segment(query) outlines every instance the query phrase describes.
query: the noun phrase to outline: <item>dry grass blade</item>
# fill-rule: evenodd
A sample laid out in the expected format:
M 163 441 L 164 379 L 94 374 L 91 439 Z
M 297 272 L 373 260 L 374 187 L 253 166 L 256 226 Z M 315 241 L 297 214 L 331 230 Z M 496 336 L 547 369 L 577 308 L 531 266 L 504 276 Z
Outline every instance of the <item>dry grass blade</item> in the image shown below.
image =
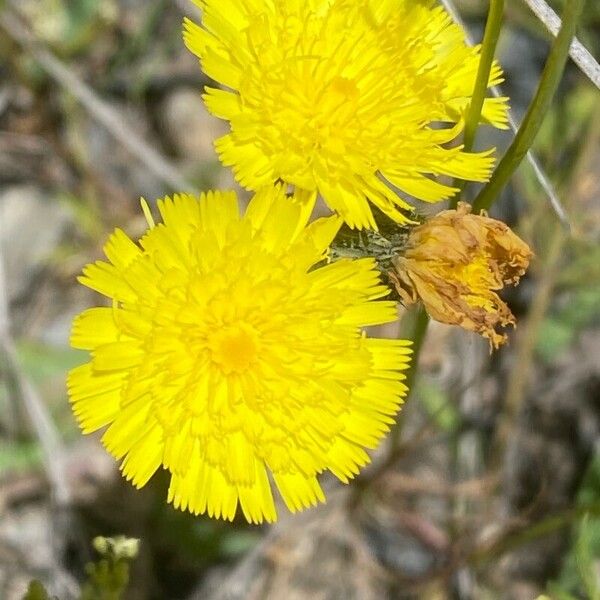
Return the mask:
M 66 542 L 73 533 L 72 495 L 68 484 L 65 463 L 65 449 L 46 405 L 29 379 L 22 370 L 18 359 L 14 342 L 10 334 L 7 289 L 2 254 L 0 246 L 0 363 L 9 394 L 17 402 L 22 406 L 41 447 L 46 476 L 50 486 L 52 507 L 52 543 L 54 551 L 52 561 L 52 575 L 55 589 L 63 597 L 77 597 L 78 588 L 75 582 L 64 570 L 61 560 Z
M 557 193 L 548 176 L 533 152 L 529 151 L 526 157 L 534 172 L 535 176 L 546 195 L 554 211 L 564 227 L 570 231 L 571 225 L 569 218 Z M 441 0 L 441 2 L 453 19 L 466 33 L 466 39 L 469 44 L 474 45 L 474 42 L 468 33 L 468 29 L 466 26 L 452 0 Z M 511 131 L 516 134 L 520 125 L 509 110 L 508 118 Z M 496 97 L 504 96 L 502 89 L 498 85 L 491 89 L 492 93 Z
M 65 460 L 66 455 L 64 446 L 46 404 L 21 367 L 13 339 L 10 332 L 10 321 L 7 286 L 2 249 L 0 245 L 0 375 L 5 382 L 9 397 L 18 407 L 15 412 L 24 413 L 39 443 L 42 453 L 45 474 L 49 484 L 52 513 L 52 543 L 54 552 L 52 558 L 52 575 L 54 588 L 62 597 L 73 598 L 78 596 L 78 587 L 75 582 L 64 569 L 61 560 L 67 540 L 73 537 L 73 527 L 72 496 L 68 481 Z M 1 591 L 0 596 L 4 598 Z
M 580 69 L 590 80 L 596 87 L 600 89 L 600 65 L 584 45 L 576 37 L 571 45 L 570 52 L 570 56 Z M 524 0 L 527 5 L 553 36 L 556 36 L 561 27 L 561 20 L 551 7 L 543 0 Z
M 97 96 L 95 92 L 46 47 L 32 36 L 31 31 L 16 13 L 6 8 L 0 14 L 0 26 L 8 36 L 29 52 L 52 79 L 71 93 L 110 134 L 148 168 L 152 173 L 169 187 L 177 191 L 193 191 L 193 187 L 173 165 L 151 147 L 137 134 L 113 108 Z

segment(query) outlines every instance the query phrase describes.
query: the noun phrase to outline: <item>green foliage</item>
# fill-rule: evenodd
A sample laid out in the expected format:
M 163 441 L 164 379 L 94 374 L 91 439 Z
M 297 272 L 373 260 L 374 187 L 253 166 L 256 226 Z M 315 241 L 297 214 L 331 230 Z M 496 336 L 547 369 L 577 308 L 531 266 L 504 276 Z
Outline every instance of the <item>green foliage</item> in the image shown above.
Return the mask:
M 18 346 L 18 355 L 24 371 L 36 384 L 43 384 L 45 380 L 54 377 L 63 377 L 65 372 L 81 363 L 86 357 L 84 352 L 65 347 L 23 341 Z
M 12 441 L 8 442 L 0 439 L 0 476 L 7 472 L 18 473 L 24 473 L 41 465 L 43 456 L 38 443 L 33 441 Z
M 128 561 L 136 557 L 139 549 L 139 540 L 126 538 L 121 536 L 116 538 L 98 537 L 94 539 L 94 547 L 102 557 L 98 562 L 88 564 L 86 568 L 88 579 L 82 590 L 81 600 L 120 600 L 129 582 L 129 566 Z
M 230 533 L 230 534 L 222 536 L 219 546 L 220 551 L 224 558 L 235 558 L 241 556 L 253 548 L 259 540 L 259 537 L 256 532 L 249 530 L 239 530 Z
M 129 568 L 126 562 L 120 561 L 114 563 L 106 559 L 102 559 L 96 563 L 90 563 L 86 570 L 89 580 L 85 585 L 82 592 L 81 600 L 119 600 L 129 581 Z
M 181 555 L 180 561 L 197 566 L 205 566 L 216 563 L 236 559 L 255 546 L 262 536 L 260 530 L 254 527 L 248 528 L 244 526 L 232 527 L 227 523 L 207 518 L 195 518 L 186 513 L 173 510 L 170 506 L 161 505 L 159 517 L 157 521 L 158 534 L 162 547 L 173 547 Z
M 548 587 L 549 592 L 554 600 L 575 600 L 582 597 L 591 600 L 600 600 L 600 583 L 595 563 L 600 558 L 598 554 L 600 538 L 600 519 L 590 519 L 587 515 L 578 526 L 578 534 L 572 554 L 567 562 L 564 573 L 559 581 L 550 583 Z
M 39 581 L 35 580 L 30 583 L 28 590 L 22 600 L 53 600 L 48 594 L 43 585 Z
M 596 523 L 596 528 L 589 528 L 589 519 L 586 515 L 580 526 L 580 531 L 575 550 L 575 557 L 578 569 L 585 592 L 591 600 L 600 600 L 600 583 L 597 576 L 594 561 L 593 548 L 594 542 L 600 541 L 598 526 L 600 523 Z
M 587 165 L 600 137 L 600 113 L 598 109 L 597 90 L 591 90 L 587 85 L 581 85 L 555 105 L 546 120 L 536 143 L 536 149 L 544 164 L 549 167 L 557 184 L 573 225 L 573 233 L 565 238 L 561 254 L 565 257 L 554 277 L 555 283 L 552 298 L 552 307 L 541 326 L 536 348 L 538 356 L 550 363 L 567 350 L 581 332 L 600 319 L 600 250 L 595 233 L 597 214 L 589 192 L 583 192 L 579 172 L 582 165 Z M 528 196 L 535 200 L 532 204 L 533 211 L 529 227 L 536 251 L 537 268 L 541 271 L 548 267 L 546 261 L 552 242 L 555 217 L 547 212 L 545 200 L 540 195 L 532 174 L 528 172 L 526 187 Z
M 552 596 L 544 596 L 537 600 L 580 600 L 571 594 L 565 591 L 555 584 L 551 584 L 547 587 Z
M 600 564 L 600 518 L 587 515 L 574 527 L 574 544 L 568 556 L 561 574 L 558 580 L 549 584 L 548 590 L 553 600 L 577 600 L 582 597 L 588 600 L 600 600 L 600 576 L 598 568 Z M 578 500 L 581 505 L 592 505 L 600 500 L 600 455 L 597 455 L 592 463 L 584 482 Z
M 94 539 L 94 547 L 101 557 L 97 562 L 86 565 L 87 580 L 83 586 L 80 600 L 121 600 L 129 582 L 129 562 L 137 557 L 139 546 L 139 540 L 121 536 L 116 538 L 98 537 Z M 22 600 L 53 600 L 39 581 L 33 581 L 30 585 L 28 591 Z
M 82 362 L 85 357 L 83 352 L 65 347 L 29 342 L 20 342 L 17 347 L 17 354 L 24 373 L 41 391 L 51 407 L 59 428 L 66 438 L 74 431 L 75 424 L 65 403 L 64 373 Z M 37 440 L 23 439 L 23 435 L 14 438 L 0 439 L 0 475 L 9 472 L 22 472 L 40 467 L 42 460 L 42 453 Z M 4 384 L 0 372 L 0 426 L 13 420 L 23 419 L 23 414 L 13 415 L 15 409 L 11 389 Z M 26 428 L 21 429 L 26 432 Z
M 460 424 L 461 419 L 460 415 L 454 406 L 449 402 L 448 395 L 436 384 L 422 377 L 417 383 L 419 397 L 428 414 L 440 429 L 449 433 L 457 430 Z
M 67 0 L 37 0 L 33 2 L 23 2 L 23 10 L 32 22 L 36 35 L 52 45 L 56 51 L 65 56 L 71 56 L 88 49 L 98 36 L 106 27 L 114 22 L 118 14 L 116 0 L 105 0 L 101 3 L 94 0 L 79 0 L 75 2 Z
M 600 317 L 600 285 L 600 277 L 596 281 L 590 280 L 585 284 L 568 292 L 569 300 L 564 306 L 548 316 L 542 325 L 537 344 L 537 350 L 539 355 L 549 363 L 569 347 L 581 331 L 585 330 L 592 322 Z

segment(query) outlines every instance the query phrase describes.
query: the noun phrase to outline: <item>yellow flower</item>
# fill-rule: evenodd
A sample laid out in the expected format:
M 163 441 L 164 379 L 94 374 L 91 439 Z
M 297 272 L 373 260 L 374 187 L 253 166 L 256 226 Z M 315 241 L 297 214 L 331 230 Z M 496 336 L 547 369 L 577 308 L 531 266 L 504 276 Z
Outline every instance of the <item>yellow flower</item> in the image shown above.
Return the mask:
M 252 191 L 280 180 L 299 189 L 319 192 L 331 208 L 337 211 L 351 227 L 377 229 L 369 201 L 397 222 L 406 222 L 411 205 L 396 190 L 425 201 L 437 202 L 453 195 L 457 190 L 430 177 L 443 175 L 477 181 L 486 181 L 493 163 L 490 152 L 466 153 L 459 147 L 447 148 L 463 130 L 462 118 L 472 93 L 479 60 L 479 49 L 466 46 L 463 33 L 443 9 L 430 0 L 194 0 L 203 10 L 202 27 L 186 19 L 185 38 L 188 48 L 200 58 L 204 72 L 227 89 L 207 88 L 204 98 L 209 111 L 230 123 L 231 132 L 215 142 L 221 161 L 232 168 L 240 184 Z M 487 99 L 483 111 L 483 120 L 503 129 L 506 125 L 506 99 Z M 501 82 L 501 69 L 495 65 L 489 85 Z
M 508 306 L 502 301 L 497 292 L 507 284 L 516 285 L 527 269 L 532 253 L 528 246 L 504 223 L 486 216 L 470 214 L 471 208 L 467 203 L 459 203 L 458 210 L 445 210 L 411 231 L 405 255 L 394 258 L 395 271 L 390 274 L 403 301 L 409 306 L 420 299 L 431 317 L 440 322 L 456 325 L 479 333 L 490 340 L 490 344 L 496 348 L 506 341 L 507 335 L 496 332 L 496 328 L 515 324 L 515 319 Z
M 281 186 L 263 190 L 254 197 L 244 216 L 240 216 L 235 193 L 210 192 L 199 199 L 185 194 L 158 202 L 163 223 L 152 227 L 137 245 L 117 229 L 104 248 L 109 261 L 87 265 L 80 282 L 114 300 L 112 308 L 90 308 L 77 317 L 73 325 L 72 346 L 91 351 L 91 361 L 71 371 L 67 382 L 75 416 L 86 433 L 108 426 L 101 440 L 111 454 L 122 461 L 123 476 L 141 488 L 161 466 L 171 473 L 169 500 L 179 509 L 232 520 L 239 505 L 248 522 L 275 521 L 276 516 L 269 474 L 291 512 L 325 500 L 316 476 L 327 469 L 345 483 L 370 460 L 364 448 L 374 448 L 388 430 L 406 392 L 403 373 L 409 360 L 409 341 L 367 338 L 361 328 L 395 320 L 396 303 L 380 299 L 390 291 L 382 285 L 373 259 L 327 261 L 328 246 L 342 224 L 338 216 L 321 219 L 307 226 L 306 202 L 297 196 L 290 200 Z

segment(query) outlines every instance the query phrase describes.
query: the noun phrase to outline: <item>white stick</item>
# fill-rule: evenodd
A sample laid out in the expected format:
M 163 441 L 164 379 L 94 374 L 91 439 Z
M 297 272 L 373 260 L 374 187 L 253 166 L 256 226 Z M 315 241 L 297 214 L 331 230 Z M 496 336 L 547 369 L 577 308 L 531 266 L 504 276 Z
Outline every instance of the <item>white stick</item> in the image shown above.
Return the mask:
M 600 89 L 600 65 L 585 46 L 581 43 L 579 39 L 575 38 L 572 43 L 570 49 L 570 56 L 580 69 L 590 80 L 594 85 Z M 531 10 L 551 33 L 556 37 L 562 24 L 561 20 L 551 7 L 543 0 L 524 0 Z

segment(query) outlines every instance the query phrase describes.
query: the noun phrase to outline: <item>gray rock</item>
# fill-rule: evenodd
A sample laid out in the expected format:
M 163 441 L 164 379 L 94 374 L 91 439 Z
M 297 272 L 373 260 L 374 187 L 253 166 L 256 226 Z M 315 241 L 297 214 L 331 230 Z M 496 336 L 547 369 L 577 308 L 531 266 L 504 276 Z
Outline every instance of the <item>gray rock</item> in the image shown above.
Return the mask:
M 33 284 L 34 278 L 44 266 L 59 242 L 64 231 L 70 220 L 68 212 L 51 196 L 31 185 L 21 185 L 0 190 L 0 247 L 6 273 L 9 302 L 14 302 L 23 296 Z
M 178 154 L 188 160 L 204 162 L 212 162 L 217 158 L 213 145 L 215 139 L 226 133 L 227 128 L 224 122 L 209 114 L 204 105 L 199 91 L 191 88 L 179 88 L 165 98 L 162 112 L 163 124 Z
M 203 182 L 203 187 L 231 188 L 233 184 L 233 179 L 229 170 L 223 168 L 220 164 L 213 145 L 215 140 L 227 133 L 228 125 L 223 121 L 209 114 L 205 107 L 201 97 L 201 93 L 195 88 L 179 87 L 169 94 L 163 101 L 158 114 L 160 127 L 164 132 L 183 169 L 195 176 L 199 175 Z

